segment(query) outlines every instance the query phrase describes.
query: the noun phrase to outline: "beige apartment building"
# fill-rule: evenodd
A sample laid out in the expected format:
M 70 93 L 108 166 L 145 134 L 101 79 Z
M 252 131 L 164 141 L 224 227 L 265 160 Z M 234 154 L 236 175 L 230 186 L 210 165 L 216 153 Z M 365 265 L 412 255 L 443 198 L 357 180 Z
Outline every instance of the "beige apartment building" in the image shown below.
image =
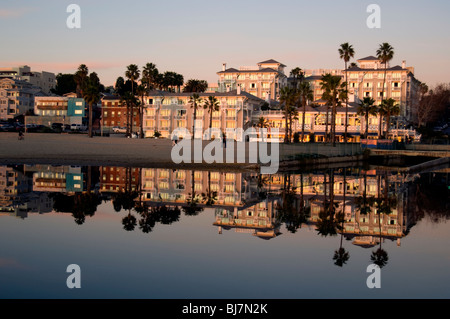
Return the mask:
M 238 139 L 235 133 L 236 128 L 245 130 L 252 126 L 252 113 L 265 101 L 244 91 L 238 89 L 227 92 L 203 93 L 199 93 L 201 100 L 196 112 L 195 133 L 195 138 L 202 138 L 205 130 L 211 127 L 227 134 L 227 138 L 234 139 Z M 154 91 L 144 98 L 145 108 L 143 118 L 145 137 L 153 137 L 156 130 L 161 133 L 161 137 L 170 138 L 173 131 L 178 128 L 186 128 L 192 136 L 194 124 L 194 109 L 191 102 L 192 93 L 178 93 Z M 212 120 L 210 124 L 210 112 L 203 107 L 209 96 L 215 97 L 219 104 L 219 110 L 212 113 Z
M 227 68 L 226 62 L 223 64 L 222 71 L 218 72 L 219 80 L 218 79 L 219 89 L 218 87 L 219 92 L 225 92 L 235 90 L 239 87 L 244 91 L 257 97 L 264 100 L 278 100 L 280 89 L 287 84 L 287 77 L 285 74 L 285 69 L 286 65 L 272 59 L 258 63 L 256 66 L 254 66 L 235 68 Z
M 376 106 L 380 104 L 382 100 L 392 98 L 400 105 L 400 116 L 409 121 L 415 120 L 414 119 L 418 101 L 417 98 L 417 93 L 420 82 L 414 77 L 414 67 L 408 67 L 405 60 L 401 65 L 391 66 L 387 63 L 386 75 L 385 79 L 385 65 L 381 63 L 379 59 L 373 56 L 370 56 L 357 60 L 359 66 L 349 68 L 343 72 L 347 74 L 349 89 L 349 94 L 354 94 L 360 101 L 367 97 L 374 98 Z M 383 81 L 384 83 L 384 98 L 383 97 Z

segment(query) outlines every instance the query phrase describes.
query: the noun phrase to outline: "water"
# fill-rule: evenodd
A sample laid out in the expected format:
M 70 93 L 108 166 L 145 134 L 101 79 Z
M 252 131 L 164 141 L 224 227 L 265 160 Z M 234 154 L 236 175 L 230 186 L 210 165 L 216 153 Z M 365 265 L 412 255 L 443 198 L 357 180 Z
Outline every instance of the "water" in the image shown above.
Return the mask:
M 409 176 L 395 171 L 377 171 L 354 168 L 263 176 L 253 173 L 184 171 L 144 168 L 52 166 L 45 165 L 0 166 L 0 203 L 1 211 L 0 238 L 2 245 L 0 257 L 0 298 L 74 298 L 229 299 L 238 299 L 421 298 L 449 298 L 450 270 L 449 176 L 448 170 Z M 381 289 L 368 289 L 366 282 L 372 253 L 380 248 L 380 226 L 382 230 L 381 247 L 387 254 L 388 260 L 381 263 Z M 337 220 L 340 211 L 344 211 L 343 219 L 328 228 L 322 227 L 324 202 L 331 199 L 337 204 L 332 220 Z M 66 270 L 70 264 L 78 264 L 81 270 L 81 289 L 68 289 L 66 282 L 70 274 Z M 376 198 L 390 205 L 389 214 L 376 214 Z M 349 257 L 340 267 L 332 257 L 342 247 Z M 364 203 L 371 205 L 369 213 L 361 214 L 360 210 Z M 344 177 L 347 186 L 344 206 Z M 192 190 L 199 195 L 192 200 Z M 186 202 L 197 203 L 189 207 Z

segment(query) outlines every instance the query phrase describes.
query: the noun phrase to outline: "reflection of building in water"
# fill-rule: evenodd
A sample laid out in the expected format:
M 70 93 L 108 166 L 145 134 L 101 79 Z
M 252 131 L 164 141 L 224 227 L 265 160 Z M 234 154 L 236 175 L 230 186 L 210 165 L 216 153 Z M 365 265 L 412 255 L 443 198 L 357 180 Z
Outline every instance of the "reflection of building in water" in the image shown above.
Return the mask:
M 344 177 L 341 171 L 336 171 L 331 179 L 330 174 L 305 174 L 302 181 L 300 175 L 290 175 L 290 184 L 297 188 L 295 193 L 299 194 L 301 188 L 306 201 L 310 201 L 311 209 L 310 223 L 316 224 L 320 218 L 319 214 L 324 208 L 325 198 L 329 199 L 331 188 L 334 196 L 334 200 L 338 205 L 336 212 L 344 212 L 344 227 L 343 232 L 347 239 L 353 239 L 353 244 L 364 247 L 370 247 L 379 244 L 380 238 L 395 240 L 400 246 L 400 239 L 406 235 L 410 227 L 410 221 L 404 209 L 407 200 L 408 192 L 402 190 L 403 182 L 395 175 L 388 174 L 383 176 L 377 175 L 377 171 L 353 172 L 346 172 L 344 187 Z M 377 198 L 381 200 L 389 199 L 391 203 L 391 214 L 378 213 L 376 201 Z M 361 213 L 360 206 L 364 196 L 369 207 L 367 214 Z M 300 186 L 303 181 L 303 187 Z
M 141 168 L 121 167 L 116 167 L 104 166 L 100 168 L 100 192 L 109 192 L 113 193 L 129 191 L 136 191 L 139 189 L 140 177 Z
M 241 207 L 253 201 L 249 189 L 249 184 L 246 179 L 246 175 L 242 173 L 203 171 L 195 171 L 164 169 L 142 169 L 142 200 L 147 201 L 174 203 L 185 203 L 187 199 L 191 196 L 193 192 L 200 197 L 204 194 L 208 194 L 208 191 L 217 193 L 213 206 L 219 206 L 232 207 L 237 206 Z
M 33 192 L 31 178 L 22 172 L 11 167 L 4 166 L 0 166 L 0 214 L 11 215 L 22 218 L 26 218 L 30 212 L 41 214 L 51 212 L 53 204 L 47 193 L 39 193 Z
M 26 172 L 33 172 L 33 190 L 37 192 L 58 192 L 69 193 L 82 192 L 84 189 L 84 179 L 81 167 L 77 166 L 62 166 L 40 165 L 34 165 L 32 166 L 25 166 Z
M 277 201 L 273 199 L 261 202 L 249 207 L 239 209 L 236 206 L 233 211 L 225 208 L 216 208 L 215 214 L 216 220 L 213 225 L 218 226 L 218 231 L 221 235 L 223 230 L 233 230 L 239 233 L 250 233 L 254 236 L 264 239 L 270 239 L 276 237 L 281 234 L 280 229 L 280 224 L 277 219 L 277 214 L 276 209 Z

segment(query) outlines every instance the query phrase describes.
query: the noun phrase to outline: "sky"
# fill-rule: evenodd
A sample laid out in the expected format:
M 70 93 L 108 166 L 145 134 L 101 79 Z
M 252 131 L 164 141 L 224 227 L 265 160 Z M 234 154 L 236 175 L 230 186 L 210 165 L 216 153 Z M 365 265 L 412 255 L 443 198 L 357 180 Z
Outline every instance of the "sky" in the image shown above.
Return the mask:
M 185 81 L 192 78 L 216 82 L 224 62 L 228 67 L 253 66 L 264 60 L 274 59 L 286 65 L 286 73 L 297 66 L 303 69 L 344 69 L 344 62 L 339 58 L 338 49 L 341 43 L 349 42 L 356 52 L 353 60 L 376 54 L 379 45 L 384 42 L 391 44 L 395 53 L 390 66 L 400 65 L 404 59 L 407 65 L 415 67 L 415 77 L 431 86 L 444 82 L 450 82 L 450 0 L 417 1 L 349 0 L 336 1 L 328 0 L 309 1 L 297 0 L 243 0 L 211 1 L 197 0 L 146 1 L 140 0 L 127 1 L 87 0 L 3 0 L 0 5 L 0 27 L 2 31 L 0 57 L 0 67 L 28 65 L 35 71 L 47 71 L 57 73 L 74 73 L 80 64 L 86 64 L 91 72 L 96 72 L 104 85 L 113 85 L 118 76 L 124 76 L 127 65 L 136 63 L 140 69 L 148 62 L 155 63 L 160 72 L 171 71 L 183 74 Z M 372 13 L 366 11 L 369 4 L 377 4 L 381 10 L 381 28 L 371 28 L 367 27 L 367 20 Z M 66 10 L 72 2 L 80 7 L 80 28 L 69 28 L 66 21 L 72 13 Z

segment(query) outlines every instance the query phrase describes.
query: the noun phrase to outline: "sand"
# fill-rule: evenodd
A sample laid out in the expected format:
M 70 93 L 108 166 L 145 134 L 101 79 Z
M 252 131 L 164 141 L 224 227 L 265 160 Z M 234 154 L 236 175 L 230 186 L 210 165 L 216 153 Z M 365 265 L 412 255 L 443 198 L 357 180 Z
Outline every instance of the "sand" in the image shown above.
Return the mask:
M 255 164 L 217 163 L 209 164 L 205 163 L 175 164 L 171 159 L 172 141 L 167 139 L 137 139 L 125 138 L 122 134 L 109 137 L 96 137 L 90 138 L 85 134 L 69 134 L 31 133 L 25 134 L 25 140 L 18 140 L 18 133 L 0 132 L 0 164 L 37 164 L 70 165 L 115 166 L 184 168 L 223 169 L 255 170 L 259 166 Z

